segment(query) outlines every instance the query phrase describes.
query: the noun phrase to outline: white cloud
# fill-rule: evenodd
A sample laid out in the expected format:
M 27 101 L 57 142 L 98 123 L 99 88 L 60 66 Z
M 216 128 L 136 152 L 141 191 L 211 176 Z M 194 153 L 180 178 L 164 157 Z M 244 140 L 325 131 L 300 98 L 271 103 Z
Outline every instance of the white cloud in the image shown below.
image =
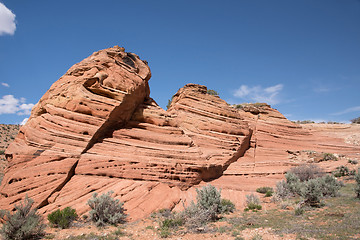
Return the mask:
M 9 87 L 8 88 L 11 86 L 7 83 L 1 82 L 1 85 L 5 87 Z
M 354 106 L 356 107 L 351 107 L 346 109 L 342 111 L 331 114 L 332 115 L 342 115 L 347 113 L 356 112 L 360 112 L 360 106 Z
M 28 120 L 30 118 L 24 118 L 20 124 L 21 125 L 25 125 L 25 124 Z
M 32 107 L 33 109 L 34 104 L 30 103 L 31 104 L 24 104 L 26 103 L 22 104 L 19 106 L 20 112 L 19 110 L 18 115 L 30 115 L 31 113 Z
M 18 99 L 11 95 L 6 95 L 1 98 L 0 99 L 0 115 L 3 114 L 10 114 L 25 115 L 29 115 L 34 104 L 30 103 L 25 103 L 27 99 L 23 98 Z
M 15 33 L 16 27 L 15 18 L 15 14 L 2 3 L 0 1 L 0 36 L 3 35 L 7 34 L 12 35 Z
M 280 100 L 278 96 L 280 92 L 283 88 L 283 84 L 279 84 L 265 88 L 258 86 L 250 87 L 246 85 L 242 85 L 236 90 L 235 91 L 233 95 L 236 97 L 242 98 L 249 101 L 254 102 L 264 102 L 268 104 L 273 105 L 277 104 L 281 101 Z

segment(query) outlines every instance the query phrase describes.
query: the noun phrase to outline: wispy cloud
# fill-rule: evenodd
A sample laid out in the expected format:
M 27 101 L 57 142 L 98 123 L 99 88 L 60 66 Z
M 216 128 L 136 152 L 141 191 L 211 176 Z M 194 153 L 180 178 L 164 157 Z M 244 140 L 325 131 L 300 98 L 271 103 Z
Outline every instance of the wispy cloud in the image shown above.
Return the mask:
M 250 87 L 246 85 L 242 85 L 233 93 L 234 97 L 238 97 L 243 99 L 247 101 L 256 102 L 264 102 L 273 105 L 278 104 L 280 101 L 279 96 L 278 96 L 281 91 L 284 88 L 283 84 L 279 84 L 265 88 L 258 86 Z
M 30 115 L 32 107 L 35 105 L 31 103 L 26 103 L 26 99 L 24 98 L 17 99 L 12 95 L 6 95 L 1 98 L 0 99 L 0 115 L 3 114 L 9 114 L 26 115 Z
M 314 88 L 313 87 L 313 91 L 317 93 L 322 93 L 331 91 L 331 89 L 327 87 L 323 86 L 319 86 Z
M 328 82 L 325 82 L 321 80 L 317 79 L 316 80 L 312 80 L 312 84 L 309 86 L 311 87 L 313 92 L 318 93 L 324 93 L 329 92 L 334 90 L 332 86 L 330 86 Z
M 11 86 L 7 83 L 3 82 L 1 82 L 1 85 L 5 87 L 9 87 L 8 88 Z
M 16 15 L 2 3 L 0 1 L 0 37 L 1 35 L 5 35 L 7 34 L 12 35 L 15 33 L 16 27 L 15 17 Z
M 360 112 L 360 106 L 354 106 L 356 107 L 351 107 L 346 109 L 342 111 L 331 114 L 332 115 L 336 115 L 334 116 L 341 115 L 348 113 L 355 112 Z

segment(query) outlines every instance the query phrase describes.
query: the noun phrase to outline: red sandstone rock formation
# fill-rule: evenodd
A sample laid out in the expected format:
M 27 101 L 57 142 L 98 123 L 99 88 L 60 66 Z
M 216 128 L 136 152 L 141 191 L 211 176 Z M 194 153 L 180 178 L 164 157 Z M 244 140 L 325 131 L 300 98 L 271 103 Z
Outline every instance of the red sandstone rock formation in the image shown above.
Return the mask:
M 30 118 L 6 152 L 10 164 L 0 187 L 0 208 L 10 208 L 26 195 L 33 198 L 42 212 L 47 213 L 61 207 L 72 206 L 81 214 L 88 210 L 86 203 L 94 191 L 102 193 L 112 190 L 115 196 L 124 202 L 131 219 L 138 219 L 160 208 L 171 208 L 180 209 L 184 202 L 190 201 L 195 195 L 195 187 L 210 181 L 216 186 L 222 188 L 224 196 L 232 200 L 240 206 L 244 197 L 244 191 L 254 190 L 254 186 L 273 185 L 291 165 L 302 163 L 289 158 L 288 150 L 304 150 L 309 149 L 347 154 L 354 154 L 360 152 L 359 147 L 345 144 L 340 138 L 330 138 L 314 134 L 289 121 L 277 111 L 265 104 L 248 105 L 240 109 L 233 108 L 217 96 L 209 95 L 205 86 L 189 84 L 176 93 L 168 111 L 162 110 L 151 97 L 148 84 L 151 74 L 146 62 L 133 53 L 126 53 L 123 48 L 115 47 L 97 52 L 74 66 L 50 88 L 34 108 Z

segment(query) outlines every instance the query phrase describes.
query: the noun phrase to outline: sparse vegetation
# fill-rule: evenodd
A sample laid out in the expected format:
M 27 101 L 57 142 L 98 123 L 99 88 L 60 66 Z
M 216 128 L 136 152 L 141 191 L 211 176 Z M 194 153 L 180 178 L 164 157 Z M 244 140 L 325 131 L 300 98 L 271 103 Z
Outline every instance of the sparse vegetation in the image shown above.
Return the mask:
M 215 96 L 218 96 L 219 95 L 217 91 L 210 89 L 208 89 L 207 92 L 207 94 Z
M 356 197 L 359 199 L 360 199 L 360 169 L 359 167 L 358 171 L 355 176 L 356 185 L 355 188 Z
M 221 199 L 221 191 L 219 191 L 213 186 L 209 184 L 200 189 L 196 189 L 197 195 L 196 200 L 197 198 L 197 204 L 196 204 L 199 209 L 204 211 L 207 210 L 210 216 L 209 217 L 213 220 L 215 220 L 217 215 L 221 213 L 222 212 Z
M 259 187 L 261 188 L 257 188 L 256 191 L 256 192 L 265 194 L 265 197 L 270 197 L 272 196 L 274 192 L 273 188 L 269 187 Z
M 168 110 L 170 108 L 172 101 L 175 95 L 174 95 L 170 98 L 172 99 L 168 99 L 168 103 L 166 107 Z
M 67 207 L 62 210 L 59 209 L 49 214 L 47 217 L 49 221 L 52 226 L 64 229 L 64 228 L 68 228 L 70 225 L 78 216 L 75 209 L 69 208 L 71 207 Z
M 342 186 L 342 183 L 335 179 L 335 177 L 330 175 L 326 175 L 322 176 L 323 172 L 320 168 L 310 167 L 314 165 L 301 165 L 291 169 L 286 175 L 286 182 L 284 181 L 278 182 L 275 194 L 273 200 L 278 201 L 288 198 L 292 196 L 300 196 L 302 199 L 302 203 L 314 207 L 321 207 L 321 199 L 325 197 L 333 197 L 337 196 L 338 192 Z M 300 203 L 299 208 L 302 207 Z
M 259 187 L 261 188 L 257 188 L 256 191 L 256 192 L 266 194 L 264 193 L 271 191 L 269 192 L 273 192 L 273 188 L 269 187 Z
M 230 213 L 235 211 L 235 207 L 234 202 L 233 204 L 230 200 L 226 199 L 221 199 L 221 213 L 226 213 L 224 214 Z
M 235 207 L 233 203 L 229 200 L 221 198 L 221 191 L 216 189 L 213 185 L 208 185 L 196 190 L 197 194 L 196 198 L 198 203 L 191 202 L 189 206 L 184 209 L 184 211 L 178 213 L 172 212 L 168 209 L 162 209 L 157 212 L 152 214 L 151 217 L 155 219 L 159 219 L 159 226 L 158 233 L 160 237 L 165 238 L 170 236 L 180 228 L 184 228 L 192 232 L 206 231 L 208 222 L 219 220 L 219 214 L 225 214 L 234 211 Z
M 314 164 L 303 164 L 296 167 L 291 168 L 288 173 L 292 173 L 296 175 L 299 179 L 301 182 L 308 181 L 306 180 L 317 178 L 322 176 L 325 174 L 323 169 L 322 169 L 318 166 Z
M 296 216 L 302 215 L 304 212 L 304 210 L 301 205 L 297 205 L 294 210 Z
M 45 224 L 43 224 L 43 218 L 37 213 L 37 209 L 32 209 L 34 201 L 26 196 L 23 202 L 20 202 L 20 204 L 14 206 L 15 210 L 13 214 L 8 211 L 2 211 L 1 217 L 4 223 L 0 232 L 5 240 L 17 240 L 36 239 L 44 235 Z
M 334 161 L 338 161 L 338 156 L 337 158 L 334 154 L 330 153 L 323 153 L 321 159 L 320 158 L 319 162 L 323 161 L 327 161 L 331 160 Z
M 349 159 L 348 162 L 349 163 L 354 165 L 358 164 L 358 161 L 357 160 L 353 160 Z
M 316 123 L 314 121 L 310 120 L 296 120 L 298 121 L 293 121 L 294 123 L 301 124 L 309 124 Z
M 88 200 L 88 205 L 90 206 L 91 210 L 89 213 L 91 220 L 98 226 L 112 225 L 116 225 L 125 221 L 126 215 L 124 212 L 123 203 L 118 200 L 111 197 L 112 191 L 109 192 L 98 197 L 98 193 L 94 193 L 92 198 Z
M 360 220 L 360 201 L 354 197 L 354 184 L 349 182 L 346 186 L 341 188 L 337 197 L 327 198 L 323 200 L 326 206 L 322 209 L 316 208 L 310 208 L 306 206 L 300 207 L 299 198 L 292 198 L 287 200 L 290 207 L 286 210 L 281 211 L 277 208 L 269 209 L 255 213 L 251 211 L 245 212 L 238 216 L 235 216 L 226 220 L 232 227 L 229 231 L 241 231 L 247 229 L 265 229 L 270 228 L 278 235 L 286 239 L 286 234 L 293 234 L 295 239 L 357 239 L 360 231 L 360 225 L 358 224 Z
M 360 117 L 358 117 L 350 120 L 351 122 L 356 124 L 360 124 Z
M 251 195 L 246 195 L 246 206 L 245 211 L 251 210 L 255 211 L 257 210 L 261 210 L 262 208 L 260 200 L 258 196 L 254 194 L 249 194 Z
M 300 195 L 304 200 L 303 200 L 305 204 L 307 204 L 313 207 L 319 207 L 321 202 L 320 201 L 323 196 L 321 189 L 321 184 L 319 180 L 317 179 L 309 179 L 309 180 L 303 183 L 301 188 Z
M 346 166 L 340 165 L 342 166 L 337 167 L 335 172 L 333 172 L 334 176 L 337 177 L 341 177 L 346 176 L 355 175 L 355 171 L 353 169 L 352 171 Z

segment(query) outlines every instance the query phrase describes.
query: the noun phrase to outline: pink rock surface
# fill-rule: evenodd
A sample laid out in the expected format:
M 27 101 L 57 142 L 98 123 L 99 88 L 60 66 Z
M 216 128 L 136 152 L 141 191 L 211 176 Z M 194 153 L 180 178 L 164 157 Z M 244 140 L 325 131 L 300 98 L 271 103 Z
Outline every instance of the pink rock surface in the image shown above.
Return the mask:
M 0 188 L 0 209 L 10 209 L 26 195 L 34 199 L 39 210 L 45 214 L 57 209 L 72 206 L 82 215 L 90 209 L 86 204 L 93 192 L 103 193 L 114 191 L 114 197 L 124 202 L 130 219 L 135 220 L 146 216 L 157 209 L 168 208 L 179 210 L 196 197 L 196 188 L 209 182 L 222 190 L 223 197 L 233 200 L 237 207 L 241 208 L 246 194 L 262 186 L 272 186 L 283 177 L 283 173 L 291 167 L 309 161 L 300 154 L 293 156 L 288 152 L 308 150 L 335 153 L 354 158 L 359 157 L 360 147 L 347 140 L 346 136 L 324 134 L 324 131 L 312 131 L 289 121 L 276 110 L 265 104 L 248 104 L 239 109 L 232 107 L 219 97 L 208 94 L 205 86 L 189 84 L 180 89 L 174 96 L 168 111 L 162 110 L 151 97 L 148 82 L 151 76 L 149 66 L 136 55 L 117 46 L 97 52 L 70 68 L 68 72 L 51 86 L 32 111 L 31 117 L 6 152 L 9 164 Z M 343 161 L 319 163 L 329 172 Z

